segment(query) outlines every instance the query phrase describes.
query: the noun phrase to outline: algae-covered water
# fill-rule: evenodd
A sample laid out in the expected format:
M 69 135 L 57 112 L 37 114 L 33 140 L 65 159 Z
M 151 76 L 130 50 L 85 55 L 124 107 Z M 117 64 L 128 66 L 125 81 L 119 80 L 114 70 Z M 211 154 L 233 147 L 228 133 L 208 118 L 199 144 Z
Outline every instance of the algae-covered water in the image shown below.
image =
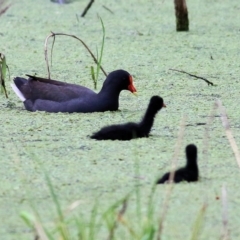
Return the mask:
M 184 149 L 187 144 L 195 143 L 199 150 L 199 165 L 201 178 L 198 183 L 176 185 L 173 190 L 166 219 L 164 223 L 162 240 L 189 239 L 193 229 L 194 222 L 203 203 L 207 201 L 207 208 L 199 239 L 219 239 L 223 230 L 222 217 L 222 200 L 221 191 L 223 184 L 227 190 L 228 227 L 232 239 L 239 239 L 240 193 L 239 189 L 240 171 L 222 126 L 218 110 L 214 115 L 213 124 L 209 126 L 209 141 L 207 158 L 203 151 L 205 147 L 205 127 L 216 98 L 220 98 L 226 108 L 232 132 L 239 147 L 240 145 L 240 114 L 239 110 L 240 76 L 240 0 L 187 0 L 191 28 L 189 32 L 175 32 L 175 22 L 173 1 L 154 1 L 132 0 L 131 2 L 120 0 L 95 2 L 84 19 L 75 15 L 81 14 L 88 1 L 78 1 L 65 5 L 59 5 L 46 0 L 22 0 L 14 2 L 8 11 L 0 17 L 0 51 L 6 55 L 12 81 L 13 77 L 36 73 L 40 76 L 47 76 L 43 50 L 45 37 L 52 31 L 73 34 L 81 38 L 95 51 L 96 47 L 100 48 L 102 36 L 101 25 L 97 15 L 102 17 L 106 30 L 106 35 L 103 59 L 103 67 L 108 72 L 121 68 L 131 72 L 139 94 L 137 98 L 128 92 L 122 92 L 120 99 L 120 111 L 88 114 L 52 114 L 41 112 L 28 112 L 12 91 L 8 79 L 6 83 L 9 94 L 7 101 L 2 93 L 0 99 L 1 142 L 0 147 L 1 177 L 0 200 L 0 239 L 33 239 L 33 233 L 18 216 L 23 211 L 32 212 L 31 203 L 36 206 L 46 226 L 52 226 L 55 214 L 55 209 L 44 176 L 43 168 L 47 170 L 63 209 L 76 200 L 80 200 L 80 205 L 74 212 L 84 214 L 87 218 L 97 198 L 99 202 L 99 215 L 103 213 L 109 206 L 129 192 L 139 181 L 141 186 L 142 214 L 146 212 L 148 197 L 153 183 L 158 176 L 169 170 L 177 139 L 181 118 L 186 115 L 185 129 L 178 164 L 182 166 L 185 162 Z M 51 78 L 83 85 L 93 89 L 90 71 L 93 62 L 86 51 L 76 40 L 60 36 L 55 43 Z M 139 120 L 143 114 L 152 95 L 162 95 L 167 106 L 157 115 L 150 139 L 139 139 L 128 142 L 110 141 L 95 142 L 86 136 L 108 124 Z M 158 186 L 154 197 L 155 215 L 160 216 L 166 194 L 166 186 Z M 218 86 L 209 86 L 204 82 L 170 70 L 170 68 L 183 70 L 206 78 Z M 135 201 L 133 198 L 128 205 L 128 217 L 135 216 Z M 99 90 L 105 77 L 101 73 L 98 85 Z M 111 9 L 113 14 L 106 10 L 102 5 Z M 139 172 L 136 176 L 136 166 L 139 166 Z M 107 235 L 102 235 L 100 239 L 106 239 Z

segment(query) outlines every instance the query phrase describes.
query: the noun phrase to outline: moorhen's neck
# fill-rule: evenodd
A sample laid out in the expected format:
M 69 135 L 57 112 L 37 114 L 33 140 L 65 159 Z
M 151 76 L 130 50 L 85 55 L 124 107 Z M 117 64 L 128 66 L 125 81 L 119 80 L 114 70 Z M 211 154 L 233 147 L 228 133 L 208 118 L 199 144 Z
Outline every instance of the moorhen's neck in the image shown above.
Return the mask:
M 114 111 L 118 110 L 119 106 L 119 96 L 121 91 L 122 90 L 118 88 L 113 84 L 103 84 L 103 86 L 99 93 L 97 95 L 99 104 L 103 104 L 106 108 L 107 105 L 107 110 Z
M 120 94 L 120 92 L 124 89 L 120 89 L 118 85 L 110 84 L 106 84 L 106 83 L 105 81 L 99 93 L 97 94 L 102 97 L 106 97 L 109 98 L 109 96 L 112 100 L 114 98 L 118 99 Z
M 191 144 L 186 147 L 186 153 L 187 163 L 186 167 L 190 169 L 198 169 L 197 160 L 197 149 L 195 145 Z
M 154 118 L 159 109 L 154 108 L 153 106 L 149 105 L 147 110 L 142 120 L 139 124 L 141 131 L 146 135 L 148 135 L 152 127 L 154 122 Z

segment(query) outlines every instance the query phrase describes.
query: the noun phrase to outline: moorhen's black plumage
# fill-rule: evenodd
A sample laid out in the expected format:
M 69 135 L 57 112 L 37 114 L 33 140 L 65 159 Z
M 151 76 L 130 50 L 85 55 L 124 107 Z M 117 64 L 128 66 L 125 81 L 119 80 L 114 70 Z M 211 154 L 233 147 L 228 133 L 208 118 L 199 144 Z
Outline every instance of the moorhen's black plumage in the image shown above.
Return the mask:
M 186 147 L 186 157 L 187 161 L 186 166 L 177 170 L 176 171 L 174 177 L 173 182 L 178 183 L 182 181 L 193 182 L 198 181 L 199 174 L 197 162 L 197 147 L 193 144 L 191 144 Z M 159 184 L 162 184 L 168 181 L 169 180 L 170 172 L 166 173 L 155 183 Z
M 95 133 L 91 136 L 92 139 L 103 140 L 130 140 L 134 138 L 148 137 L 154 121 L 154 118 L 156 114 L 162 107 L 166 107 L 164 103 L 162 98 L 158 96 L 153 96 L 151 99 L 146 112 L 141 122 L 139 123 L 134 123 L 132 122 L 120 125 L 113 125 L 104 127 L 99 131 Z
M 132 76 L 127 71 L 121 70 L 116 70 L 109 74 L 103 84 L 101 91 L 97 93 L 83 86 L 58 81 L 49 79 L 41 78 L 34 76 L 26 75 L 30 77 L 28 80 L 23 78 L 17 77 L 14 80 L 14 84 L 12 84 L 12 88 L 18 96 L 23 102 L 27 110 L 32 111 L 61 112 L 67 112 L 71 113 L 76 112 L 81 112 L 85 113 L 90 112 L 96 112 L 113 111 L 118 110 L 119 104 L 119 95 L 122 90 L 128 90 L 135 94 L 136 90 L 133 83 Z
M 66 4 L 74 2 L 76 0 L 52 0 L 50 1 L 56 3 L 61 4 Z

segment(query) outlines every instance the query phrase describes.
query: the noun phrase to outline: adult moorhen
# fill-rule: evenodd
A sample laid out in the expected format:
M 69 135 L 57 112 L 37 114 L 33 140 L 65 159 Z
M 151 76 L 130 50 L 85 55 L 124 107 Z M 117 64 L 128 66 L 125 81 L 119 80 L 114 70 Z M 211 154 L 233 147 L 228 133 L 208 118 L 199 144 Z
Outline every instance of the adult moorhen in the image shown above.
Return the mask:
M 119 95 L 122 90 L 128 90 L 135 94 L 136 90 L 133 83 L 132 76 L 127 71 L 121 70 L 116 70 L 109 74 L 103 84 L 101 91 L 97 93 L 83 86 L 58 81 L 49 79 L 41 78 L 34 76 L 26 75 L 30 78 L 28 80 L 24 78 L 16 77 L 12 86 L 14 91 L 23 102 L 26 109 L 30 111 L 62 112 L 66 112 L 70 113 L 77 112 L 81 112 L 85 113 L 90 112 L 96 112 L 113 111 L 118 110 L 119 104 Z
M 158 96 L 153 96 L 151 99 L 145 114 L 141 122 L 140 123 L 136 123 L 130 122 L 125 124 L 119 125 L 113 125 L 104 127 L 99 131 L 95 133 L 91 136 L 92 139 L 101 140 L 130 140 L 134 138 L 137 138 L 148 137 L 154 121 L 154 118 L 156 114 L 162 107 L 166 107 L 162 98 Z
M 193 182 L 198 181 L 199 174 L 197 162 L 197 147 L 193 144 L 189 144 L 186 148 L 186 154 L 187 162 L 185 167 L 178 169 L 175 173 L 173 180 L 173 182 L 178 183 L 182 181 Z M 166 173 L 155 183 L 159 184 L 162 184 L 169 181 L 170 172 L 167 173 Z

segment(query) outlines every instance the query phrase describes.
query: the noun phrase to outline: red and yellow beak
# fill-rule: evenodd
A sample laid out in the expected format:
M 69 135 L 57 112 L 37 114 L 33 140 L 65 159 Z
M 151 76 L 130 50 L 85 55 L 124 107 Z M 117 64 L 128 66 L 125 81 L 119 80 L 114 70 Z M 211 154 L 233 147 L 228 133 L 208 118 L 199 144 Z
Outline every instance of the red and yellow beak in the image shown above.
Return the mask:
M 129 81 L 128 90 L 130 91 L 135 95 L 137 95 L 136 91 L 137 93 L 137 91 L 134 85 L 133 84 L 133 79 L 131 75 L 129 77 Z

